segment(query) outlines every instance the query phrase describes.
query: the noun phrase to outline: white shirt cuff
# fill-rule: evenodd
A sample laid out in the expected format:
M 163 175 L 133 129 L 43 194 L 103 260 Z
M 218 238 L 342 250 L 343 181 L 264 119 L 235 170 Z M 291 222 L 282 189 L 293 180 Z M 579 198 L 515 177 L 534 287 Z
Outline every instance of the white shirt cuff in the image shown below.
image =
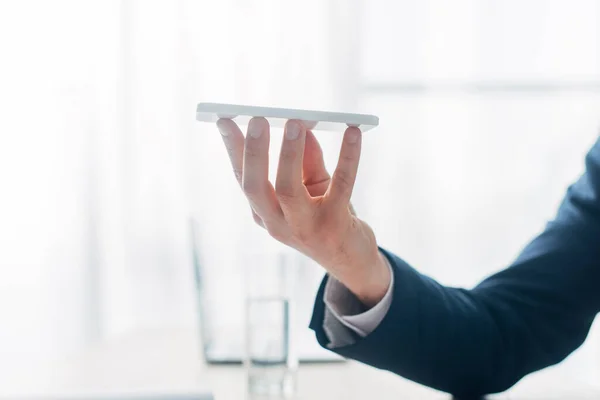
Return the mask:
M 365 311 L 365 307 L 343 284 L 333 277 L 330 276 L 326 285 L 324 295 L 324 302 L 326 307 L 337 320 L 360 336 L 365 337 L 374 331 L 384 318 L 391 306 L 394 280 L 394 275 L 388 260 L 384 257 L 390 271 L 391 279 L 390 284 L 386 293 L 380 302 L 370 309 Z M 331 337 L 331 341 L 335 340 Z

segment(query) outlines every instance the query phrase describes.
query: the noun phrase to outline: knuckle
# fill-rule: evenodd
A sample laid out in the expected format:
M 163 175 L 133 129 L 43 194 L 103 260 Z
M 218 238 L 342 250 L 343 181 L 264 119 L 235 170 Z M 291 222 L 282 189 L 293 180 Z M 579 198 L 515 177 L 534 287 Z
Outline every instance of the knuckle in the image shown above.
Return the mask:
M 340 159 L 345 162 L 347 163 L 351 163 L 355 161 L 356 159 L 355 155 L 349 152 L 344 152 L 340 155 Z
M 255 223 L 260 226 L 263 227 L 264 227 L 264 225 L 262 219 L 254 212 L 253 211 L 252 215 Z
M 293 185 L 286 183 L 279 183 L 277 184 L 276 185 L 276 193 L 280 201 L 289 203 L 290 202 L 295 198 L 297 194 L 295 189 Z
M 348 172 L 343 170 L 338 170 L 340 171 L 336 171 L 334 179 L 336 185 L 344 189 L 347 189 L 351 187 L 353 183 L 354 179 L 354 178 L 351 173 Z
M 298 152 L 296 149 L 292 148 L 283 148 L 281 151 L 280 156 L 280 160 L 284 162 L 290 162 L 294 161 L 297 157 L 298 156 Z
M 242 189 L 245 194 L 249 196 L 253 196 L 258 194 L 259 193 L 261 189 L 259 184 L 255 181 L 249 180 L 251 181 L 247 180 L 246 181 L 242 181 Z
M 243 172 L 243 170 L 238 168 L 233 168 L 233 172 L 237 181 L 240 183 L 242 182 Z
M 260 149 L 254 146 L 246 146 L 244 150 L 244 156 L 247 157 L 252 158 L 259 157 L 261 154 Z

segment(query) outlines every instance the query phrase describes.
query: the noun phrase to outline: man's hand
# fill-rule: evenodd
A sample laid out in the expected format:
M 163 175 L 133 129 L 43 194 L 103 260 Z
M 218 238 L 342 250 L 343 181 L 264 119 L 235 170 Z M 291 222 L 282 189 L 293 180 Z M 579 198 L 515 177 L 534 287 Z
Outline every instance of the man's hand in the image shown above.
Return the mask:
M 348 128 L 345 133 L 337 167 L 331 179 L 325 168 L 322 151 L 314 135 L 300 121 L 290 120 L 286 124 L 279 162 L 275 188 L 268 179 L 270 128 L 265 118 L 253 118 L 249 123 L 246 138 L 232 120 L 222 119 L 217 122 L 230 158 L 236 178 L 249 201 L 255 222 L 267 230 L 273 238 L 296 249 L 314 260 L 339 280 L 368 307 L 373 306 L 383 298 L 389 286 L 391 278 L 388 267 L 378 250 L 374 233 L 368 225 L 355 216 L 350 201 L 359 163 L 362 134 L 358 128 Z

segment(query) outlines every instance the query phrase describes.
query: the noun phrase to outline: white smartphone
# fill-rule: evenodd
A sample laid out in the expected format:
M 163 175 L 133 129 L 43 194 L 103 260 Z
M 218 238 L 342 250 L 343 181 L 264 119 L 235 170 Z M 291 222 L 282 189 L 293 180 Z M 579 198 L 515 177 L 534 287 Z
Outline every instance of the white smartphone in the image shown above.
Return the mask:
M 199 121 L 210 122 L 215 122 L 219 119 L 224 118 L 231 119 L 242 126 L 246 126 L 252 117 L 265 117 L 273 127 L 284 127 L 287 120 L 292 119 L 302 120 L 307 128 L 313 130 L 319 130 L 343 132 L 347 127 L 352 126 L 360 128 L 363 133 L 379 125 L 379 118 L 372 115 L 293 109 L 226 104 L 212 103 L 198 103 L 196 113 L 196 119 Z

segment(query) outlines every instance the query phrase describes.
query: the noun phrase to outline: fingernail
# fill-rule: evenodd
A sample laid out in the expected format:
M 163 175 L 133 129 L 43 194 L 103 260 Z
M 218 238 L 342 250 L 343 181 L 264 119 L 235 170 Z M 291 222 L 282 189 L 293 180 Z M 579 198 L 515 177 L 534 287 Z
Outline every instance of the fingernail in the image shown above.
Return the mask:
M 352 144 L 357 143 L 360 137 L 361 133 L 358 129 L 352 129 L 348 131 L 347 134 L 346 138 L 347 142 Z
M 249 135 L 254 138 L 259 138 L 261 135 L 263 130 L 261 125 L 262 125 L 260 120 L 255 119 L 251 119 L 248 126 L 248 135 Z
M 229 136 L 230 132 L 226 125 L 220 122 L 217 122 L 217 127 L 221 135 L 225 137 Z
M 286 140 L 295 140 L 299 136 L 301 129 L 300 125 L 296 122 L 292 121 L 288 123 L 286 127 L 285 136 Z

